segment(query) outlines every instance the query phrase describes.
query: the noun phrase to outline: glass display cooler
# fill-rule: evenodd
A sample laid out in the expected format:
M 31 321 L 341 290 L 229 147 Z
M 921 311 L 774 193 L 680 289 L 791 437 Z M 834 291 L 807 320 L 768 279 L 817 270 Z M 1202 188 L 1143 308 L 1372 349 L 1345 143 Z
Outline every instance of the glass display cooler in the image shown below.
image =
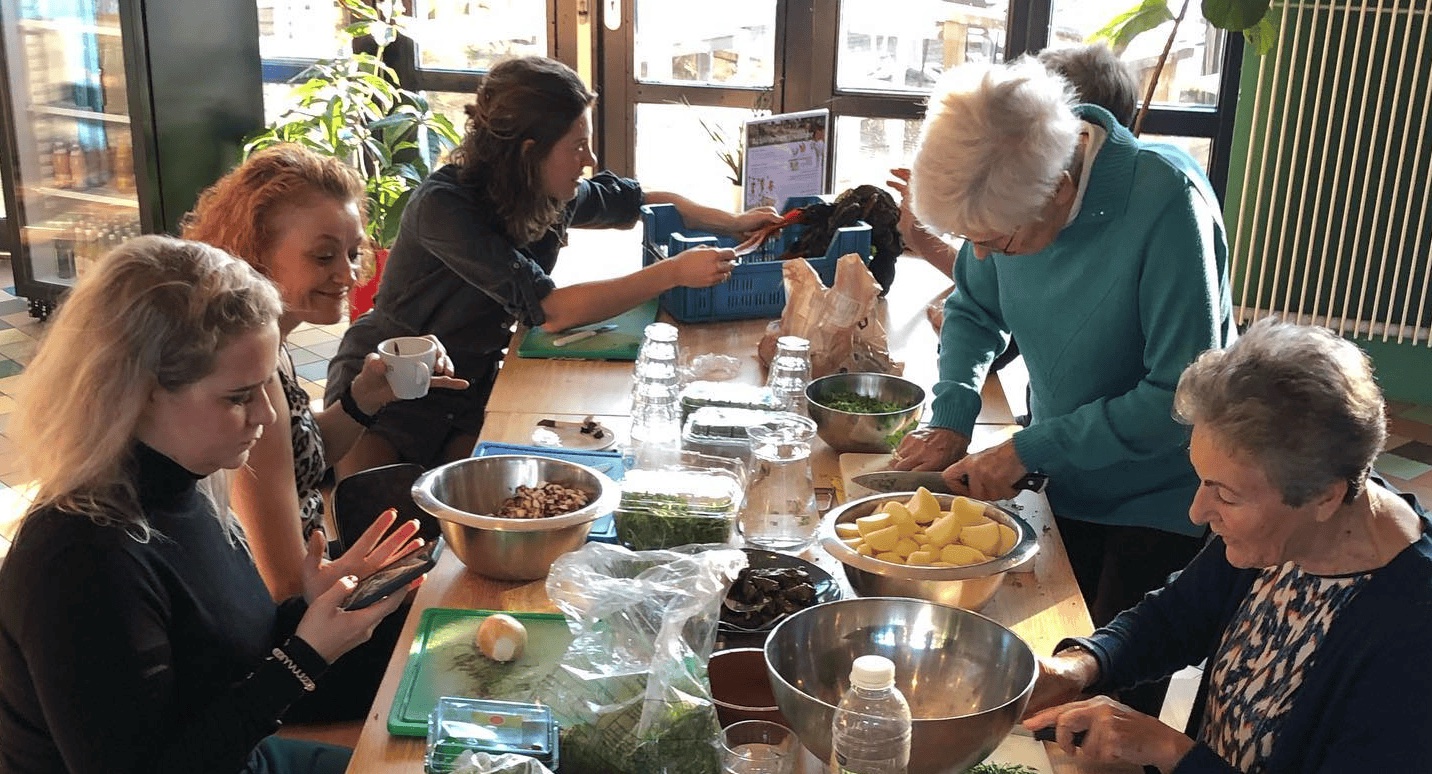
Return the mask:
M 28 298 L 31 315 L 44 319 L 68 289 L 104 252 L 140 233 L 176 233 L 180 217 L 191 208 L 198 192 L 239 161 L 243 137 L 262 127 L 263 118 L 257 19 L 254 5 L 216 0 L 0 0 L 0 70 L 5 82 L 1 91 L 0 164 L 17 295 Z

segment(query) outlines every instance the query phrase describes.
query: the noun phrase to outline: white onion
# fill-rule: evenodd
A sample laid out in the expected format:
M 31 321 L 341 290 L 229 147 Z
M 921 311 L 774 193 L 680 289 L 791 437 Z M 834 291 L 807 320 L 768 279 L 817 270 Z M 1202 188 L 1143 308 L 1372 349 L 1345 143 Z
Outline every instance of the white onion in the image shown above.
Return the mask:
M 485 656 L 499 662 L 513 661 L 521 656 L 527 642 L 528 634 L 522 623 L 511 616 L 504 614 L 494 614 L 485 619 L 479 627 L 476 634 L 476 645 Z

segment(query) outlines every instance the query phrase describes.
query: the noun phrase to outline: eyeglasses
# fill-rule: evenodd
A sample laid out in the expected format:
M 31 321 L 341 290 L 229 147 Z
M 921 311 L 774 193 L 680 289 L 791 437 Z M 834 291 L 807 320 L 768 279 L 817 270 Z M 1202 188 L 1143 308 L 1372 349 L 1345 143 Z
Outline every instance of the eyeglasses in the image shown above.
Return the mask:
M 987 252 L 997 252 L 1003 254 L 1009 254 L 1009 250 L 1022 228 L 1022 226 L 1013 230 L 1000 246 L 999 242 L 999 238 L 988 240 L 976 240 L 958 233 L 956 236 L 968 243 L 973 247 L 980 248 Z

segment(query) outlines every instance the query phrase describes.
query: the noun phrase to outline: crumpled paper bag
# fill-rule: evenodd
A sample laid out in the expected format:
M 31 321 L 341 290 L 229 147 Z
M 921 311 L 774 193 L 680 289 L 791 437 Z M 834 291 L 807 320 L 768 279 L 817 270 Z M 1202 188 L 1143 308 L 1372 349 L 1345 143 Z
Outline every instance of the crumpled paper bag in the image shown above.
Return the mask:
M 780 336 L 794 335 L 811 341 L 811 379 L 839 372 L 875 372 L 901 375 L 904 364 L 891 358 L 883 317 L 883 309 L 879 306 L 880 286 L 857 253 L 838 258 L 834 285 L 828 289 L 806 259 L 787 260 L 782 267 L 787 301 L 780 320 L 770 325 L 757 350 L 761 361 L 768 367 L 776 352 L 776 341 Z

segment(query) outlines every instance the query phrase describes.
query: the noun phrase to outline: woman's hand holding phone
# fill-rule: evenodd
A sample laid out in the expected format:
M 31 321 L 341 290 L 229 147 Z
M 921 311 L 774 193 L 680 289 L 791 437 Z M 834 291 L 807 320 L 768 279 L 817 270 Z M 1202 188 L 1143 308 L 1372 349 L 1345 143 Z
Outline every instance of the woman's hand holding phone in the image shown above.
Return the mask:
M 367 578 L 396 559 L 420 548 L 424 541 L 414 538 L 420 528 L 417 520 L 410 520 L 392 529 L 392 533 L 385 535 L 397 519 L 397 511 L 390 508 L 382 513 L 342 556 L 330 561 L 324 557 L 326 541 L 322 532 L 315 530 L 309 537 L 308 550 L 303 569 L 304 596 L 311 606 L 317 597 L 333 587 L 343 577 Z
M 357 579 L 346 575 L 311 602 L 294 633 L 302 639 L 330 664 L 354 647 L 368 640 L 379 623 L 401 605 L 404 598 L 404 594 L 393 594 L 364 609 L 350 611 L 342 609 L 341 605 L 357 586 Z M 410 585 L 414 588 L 422 582 L 416 578 Z

